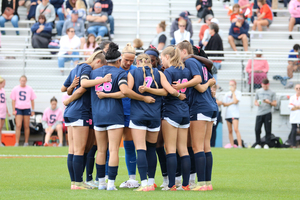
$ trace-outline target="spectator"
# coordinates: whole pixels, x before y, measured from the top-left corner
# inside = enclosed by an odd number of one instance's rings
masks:
[[[214,85],[211,87],[211,91],[212,97],[216,99],[216,102],[218,106],[218,112],[217,121],[216,125],[214,122],[213,126],[211,140],[211,147],[215,147],[216,137],[217,136],[216,131],[217,128],[219,123],[221,122],[222,124],[221,110],[222,112],[222,102],[220,96],[221,95],[216,95],[216,91],[217,89],[216,85]]]
[[[271,91],[269,88],[269,80],[265,78],[262,82],[262,88],[256,91],[255,102],[255,106],[259,107],[258,108],[256,119],[255,129],[256,137],[256,143],[255,148],[259,150],[262,146],[260,135],[261,135],[261,128],[263,124],[264,124],[266,135],[266,140],[264,146],[265,150],[269,148],[269,144],[271,140],[272,122],[272,115],[271,110],[272,112],[272,106],[276,106],[277,105],[276,96],[275,92]]]
[[[66,0],[66,4],[65,15],[66,17],[70,12],[71,10],[76,9],[76,4],[77,0]],[[86,8],[87,6],[86,2],[85,0],[81,0],[84,2],[85,6]]]
[[[62,147],[63,145],[63,128],[62,124],[63,118],[63,113],[61,109],[57,107],[57,100],[54,96],[50,101],[51,107],[46,109],[43,114],[42,122],[43,126],[44,129],[46,133],[45,137],[45,141],[44,146],[49,146],[49,142],[50,138],[54,131],[57,131],[57,134],[59,138],[59,147]]]
[[[102,12],[102,10],[101,3],[97,2],[96,2],[94,6],[94,11],[89,14],[86,19],[89,21],[87,32],[90,34],[94,34],[95,37],[99,36],[104,37],[108,32],[107,26],[107,21],[108,17],[106,13]]]
[[[107,23],[111,24],[110,25],[110,34],[111,38],[114,38],[114,17],[112,16],[113,8],[113,2],[110,0],[98,0],[95,2],[100,2],[102,7],[102,12],[103,12],[107,13],[108,17]],[[91,7],[93,7],[92,5]]]
[[[75,29],[73,28],[68,28],[66,31],[67,35],[61,37],[60,44],[60,49],[58,54],[59,56],[66,55],[73,55],[76,57],[58,57],[58,64],[59,68],[64,68],[64,63],[71,60],[74,62],[74,65],[77,65],[79,58],[77,57],[79,54],[79,52],[73,51],[71,50],[74,50],[79,49],[80,45],[80,39],[75,34]],[[62,74],[63,76],[64,72],[62,69]]]
[[[104,51],[104,55],[108,50],[109,48],[109,44],[112,42],[107,40],[106,41],[102,41],[99,45],[99,47],[96,47],[100,49],[98,50],[103,50]]]
[[[223,99],[223,106],[226,107],[225,118],[226,122],[227,120],[227,125],[229,133],[229,139],[232,149],[234,145],[232,126],[233,126],[234,132],[236,133],[238,144],[238,148],[242,148],[242,141],[240,132],[238,127],[239,125],[239,117],[240,119],[239,110],[239,103],[241,99],[241,92],[237,90],[236,89],[236,81],[232,79],[229,83],[229,85],[230,91],[226,93]]]
[[[291,33],[294,27],[294,25],[299,24],[300,24],[300,0],[292,0],[289,4],[289,11],[291,15],[291,17],[289,21],[289,30]],[[293,39],[292,34],[291,36],[290,34],[289,39]]]
[[[176,45],[181,42],[185,40],[190,41],[191,37],[190,34],[191,33],[186,30],[185,31],[186,25],[186,20],[180,20],[178,23],[179,28],[178,30],[174,32],[174,36],[175,42]]]
[[[160,54],[159,52],[154,46],[150,45],[149,48],[144,51],[144,53],[150,56],[151,60],[151,64],[153,68],[157,68],[158,70],[162,70],[162,66],[160,64],[161,62],[159,58],[159,54]]]
[[[295,88],[296,94],[290,97],[289,102],[289,107],[291,111],[290,114],[290,122],[292,126],[291,135],[291,146],[294,148],[298,147],[297,146],[296,136],[297,134],[297,125],[300,124],[300,84],[296,84]]]
[[[52,30],[52,26],[51,23],[46,23],[46,19],[44,15],[42,13],[40,16],[39,14],[39,19],[31,28],[32,34],[33,32],[32,41],[32,47],[35,48],[48,48],[48,44],[51,42],[51,38],[52,34],[51,35]]]
[[[256,20],[254,20],[252,30],[255,31],[257,27],[258,31],[262,31],[262,26],[268,26],[268,27],[272,24],[273,20],[273,14],[270,7],[269,6],[266,2],[265,0],[257,0],[257,3],[260,9],[259,13],[256,15],[258,16]],[[259,38],[262,38],[262,34],[259,34]],[[251,34],[251,38],[255,37],[254,36],[254,34]]]
[[[75,8],[73,10],[69,10],[69,11],[66,17],[67,19],[71,19],[71,15],[73,11],[77,11],[78,13],[78,19],[83,20],[83,22],[85,22],[87,13],[87,12],[86,8],[87,9],[85,4],[84,1],[80,0],[77,0],[75,4]]]
[[[248,51],[248,43],[249,39],[248,37],[249,25],[246,21],[245,23],[245,18],[243,14],[239,14],[237,17],[237,22],[232,23],[232,24],[229,31],[228,41],[231,47],[234,51],[237,51],[236,46],[237,45],[243,45],[244,51]]]
[[[144,51],[143,47],[143,43],[141,39],[136,38],[135,40],[134,38],[133,44],[133,48],[134,46],[135,50],[140,50]],[[137,52],[136,51],[136,56],[140,54],[142,54]]]
[[[96,43],[95,36],[93,34],[89,34],[87,39],[87,43],[84,44],[83,49],[86,50],[94,50],[96,47]],[[93,51],[86,51],[85,50],[84,55],[89,55],[89,56],[93,54]],[[88,59],[86,58],[85,58],[86,60]]]
[[[162,21],[157,25],[156,30],[157,34],[153,40],[151,41],[150,45],[154,46],[155,47],[159,50],[162,50],[166,48],[169,44],[170,43],[167,35],[165,31],[166,29],[166,25],[165,21]]]
[[[30,0],[32,1],[27,0],[25,1],[27,2],[23,1],[22,2],[26,2],[25,3],[25,8],[26,6],[28,11],[26,12],[28,13],[27,16],[27,20],[35,19],[36,11],[37,6],[42,2],[38,0]],[[19,4],[21,7],[21,1],[20,0]],[[29,2],[29,6],[28,8],[27,5]],[[22,4],[23,5],[24,3]]]
[[[237,18],[236,18],[240,13],[240,5],[238,4],[234,4],[232,8],[233,9],[228,11],[228,16],[230,16],[230,22],[233,23],[237,21]]]
[[[51,23],[53,27],[55,21],[56,15],[55,11],[54,6],[49,3],[49,0],[42,0],[42,3],[39,4],[36,9],[36,17],[35,17],[38,22],[39,16],[41,14],[45,15],[46,19],[46,23]]]
[[[64,20],[64,15],[63,11],[62,6],[64,2],[64,0],[50,0],[50,3],[54,6],[55,12],[58,16],[59,18],[59,20]]]
[[[187,11],[185,11],[181,13],[180,14],[179,18],[176,18],[172,23],[170,30],[170,35],[173,39],[172,38],[171,44],[175,45],[174,32],[179,29],[178,27],[178,23],[179,21],[184,19],[185,21],[186,19],[187,24],[185,29],[190,32],[190,35],[191,39],[193,35],[193,31],[192,24],[189,18],[188,19],[188,15],[189,15],[191,14]],[[192,40],[190,41],[192,44]]]
[[[205,32],[208,28],[209,30],[209,25],[210,25],[212,18],[213,20],[213,15],[209,15],[211,14],[207,15],[206,14],[205,21],[206,23],[202,25],[199,33],[199,46],[201,47],[203,46],[202,42],[204,35]]]
[[[240,12],[244,14],[249,6],[250,6],[249,0],[239,0],[238,3],[240,7],[240,8],[242,11]]]
[[[24,129],[25,141],[24,146],[29,146],[28,142],[30,133],[29,123],[30,125],[30,116],[34,116],[34,110],[35,106],[34,103],[34,99],[36,99],[36,96],[33,90],[30,86],[26,85],[27,79],[28,78],[24,75],[20,77],[19,82],[20,80],[20,85],[14,87],[11,93],[10,98],[12,99],[12,103],[13,115],[15,115],[15,119],[16,129],[15,133],[16,137],[16,141],[15,146],[19,146],[19,142],[21,131],[22,125],[23,123]]]
[[[209,14],[214,15],[213,11],[212,10],[212,0],[197,0],[196,3],[197,17],[199,18],[198,23],[200,23],[206,16],[207,15]]]
[[[207,29],[206,31],[205,29],[204,35],[202,41],[201,41],[203,46],[201,47],[204,49],[208,42],[211,37],[210,32],[209,34],[209,29]],[[217,24],[218,26],[219,22],[216,18],[212,18],[214,19],[211,19],[210,24],[213,23]],[[223,31],[219,29],[219,32],[218,33],[222,40],[223,32]]]
[[[5,79],[4,79],[0,77],[0,147],[5,146],[2,143],[1,138],[3,125],[5,124],[5,119],[7,114],[10,118],[10,115],[8,111],[6,103],[5,90],[4,91],[5,83]]]
[[[32,5],[37,5],[42,2],[39,0],[40,1],[34,0],[19,0],[19,6],[23,6],[27,9],[27,13],[28,13]],[[36,4],[31,4],[34,3]]]
[[[11,21],[12,25],[16,28],[18,28],[19,15],[18,14],[18,6],[19,0],[2,0],[2,4],[1,11],[2,15],[0,17],[0,25],[1,27],[5,27],[4,25],[6,21]],[[4,35],[6,34],[5,31],[1,31],[2,35]],[[16,31],[16,34],[19,35],[19,31]]]
[[[257,2],[257,0],[254,0],[253,11],[253,14],[251,18],[251,21],[254,22],[254,17],[258,15],[256,14],[259,13],[259,8]],[[266,3],[271,7],[272,7],[272,3],[271,0],[266,0]],[[254,12],[255,9],[257,11]]]
[[[269,69],[269,65],[267,60],[258,60],[254,59],[253,65],[254,83],[254,89],[258,89],[261,88],[262,80],[266,79],[267,78],[267,74]],[[249,91],[251,91],[252,69],[252,59],[249,59],[246,68],[246,72],[248,73],[248,77]],[[260,49],[256,49],[256,58],[262,58],[262,50]]]

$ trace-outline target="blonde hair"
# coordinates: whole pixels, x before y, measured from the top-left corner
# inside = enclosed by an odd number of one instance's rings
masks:
[[[232,10],[233,12],[234,8],[236,8],[240,9],[240,5],[238,4],[234,4]],[[239,10],[238,9],[238,11],[239,11]]]
[[[105,57],[102,50],[100,50],[95,52],[84,62],[79,63],[78,65],[83,64],[83,63],[90,64],[96,59],[100,59],[101,61],[101,63],[105,63]]]
[[[131,47],[131,43],[127,43],[125,47],[123,48],[122,53],[123,54],[129,53],[130,54],[134,54],[135,56],[136,52],[135,49],[132,45]]]
[[[177,47],[181,50],[185,49],[186,50],[188,54],[193,54],[193,48],[190,42],[186,40],[183,41],[177,44]]]
[[[146,73],[145,66],[148,66],[150,68],[150,72],[152,76],[152,78],[155,84],[157,89],[158,89],[158,85],[156,81],[155,80],[154,74],[153,73],[153,69],[151,63],[151,59],[149,55],[142,53],[144,54],[139,54],[136,59],[142,66],[143,71],[144,75],[144,79],[143,86],[146,86]]]
[[[0,79],[0,83],[4,82],[5,80],[5,78],[4,80],[1,76]]]
[[[171,65],[179,68],[180,67],[182,67],[183,70],[185,66],[184,65],[182,61],[181,60],[180,53],[179,49],[175,47],[170,46],[166,48],[165,48],[162,53],[162,55],[169,55],[170,57],[170,63]]]
[[[81,0],[77,0],[75,4],[75,7],[78,9],[85,9],[86,11],[86,7],[83,1]]]
[[[135,40],[134,38],[133,44],[134,44],[136,48],[141,48],[143,45],[143,43],[141,39],[136,38]]]
[[[186,20],[179,20],[178,24],[181,25],[186,25],[187,24]]]
[[[166,30],[166,26],[167,26],[165,21],[162,21],[158,24],[161,29],[162,27],[163,32],[164,31]]]

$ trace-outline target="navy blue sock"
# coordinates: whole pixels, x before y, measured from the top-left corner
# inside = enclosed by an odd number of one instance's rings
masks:
[[[166,159],[166,155],[164,147],[163,146],[161,147],[156,148],[156,152],[158,156],[161,170],[162,176],[166,176],[168,175],[167,170]]]
[[[191,173],[190,171],[191,174],[196,173],[195,162],[194,153],[192,147],[188,147],[188,150],[191,162]]]
[[[205,152],[206,160],[206,181],[211,181],[212,169],[213,163],[213,159],[212,154],[211,152],[207,152],[206,154]]]
[[[118,173],[118,166],[108,166],[108,179],[111,180],[115,180]]]
[[[73,167],[73,154],[68,154],[67,161],[67,165],[71,181],[73,182],[75,181],[75,177]]]
[[[140,175],[141,181],[145,180],[147,179],[147,175],[148,165],[146,154],[146,150],[137,150],[137,162],[138,170]]]
[[[91,149],[87,155],[86,168],[86,181],[90,181],[93,180],[93,172],[95,160],[95,153],[97,150],[97,145],[94,145]]]
[[[179,159],[181,159],[181,165],[182,173],[183,181],[182,185],[185,186],[187,186],[189,183],[190,173],[191,167],[191,163],[190,156],[188,155],[184,156],[183,156]]]
[[[109,149],[107,149],[107,154],[105,168],[105,175],[108,175],[108,170],[109,156]]]
[[[125,151],[125,160],[129,176],[130,175],[135,175],[136,173],[136,156],[134,142],[132,141],[124,141],[123,143]]]
[[[96,164],[97,176],[99,178],[104,178],[105,176],[105,165],[100,165]],[[95,180],[98,181],[98,179]]]
[[[83,173],[83,168],[84,156],[82,155],[74,155],[73,158],[73,168],[75,176],[75,182],[81,182],[83,181],[82,177]]]
[[[148,165],[148,177],[150,178],[154,178],[155,176],[156,168],[157,164],[156,147],[156,143],[152,143],[146,142],[147,151],[146,153]]]
[[[206,160],[205,153],[203,152],[199,152],[194,154],[195,159],[196,169],[197,174],[198,182],[201,182],[206,181],[205,177],[206,169]]]
[[[173,154],[168,154],[166,155],[167,161],[167,167],[169,183],[168,187],[170,188],[174,186],[175,184],[175,177],[177,166],[177,157],[175,153],[171,153]]]
[[[177,151],[176,155],[177,159],[177,166],[176,173],[176,177],[180,177],[182,175],[181,172],[181,160],[179,155]]]
[[[83,160],[83,172],[84,172],[87,160],[87,154],[89,153],[84,153],[83,157],[84,155]]]

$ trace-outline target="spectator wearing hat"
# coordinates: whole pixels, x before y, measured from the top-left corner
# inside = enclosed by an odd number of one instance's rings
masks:
[[[39,4],[36,9],[36,15],[35,17],[38,22],[39,16],[41,14],[45,15],[46,19],[46,23],[51,23],[53,26],[56,16],[55,10],[53,5],[49,3],[49,0],[42,0],[42,3]]]
[[[59,20],[64,20],[64,15],[63,11],[62,6],[64,2],[64,0],[50,0],[50,2],[54,7],[55,11],[59,18]]]
[[[197,17],[199,18],[198,23],[199,23],[203,20],[201,19],[205,19],[206,15],[210,14],[213,15],[214,15],[213,11],[212,10],[212,0],[197,0],[196,3]]]
[[[204,36],[205,31],[208,29],[212,19],[213,19],[213,15],[209,15],[211,14],[207,15],[206,14],[205,21],[206,23],[201,26],[199,34],[199,46],[201,47],[203,46],[202,41],[202,40]]]
[[[190,41],[191,37],[190,34],[191,33],[186,30],[185,31],[186,25],[186,21],[184,20],[180,20],[178,23],[179,28],[178,30],[174,32],[174,36],[175,42],[176,45],[181,42],[185,40]]]
[[[175,45],[174,32],[179,29],[178,22],[181,20],[185,20],[186,22],[186,27],[185,29],[190,32],[190,36],[192,39],[193,33],[193,31],[192,24],[189,18],[187,17],[191,14],[187,11],[183,11],[185,12],[180,13],[179,18],[176,18],[172,23],[170,30],[170,34],[171,38],[174,38],[171,40],[171,44]],[[194,41],[190,40],[191,43],[194,43],[192,42]]]
[[[237,22],[232,23],[232,24],[229,31],[228,41],[231,47],[234,51],[237,51],[236,46],[237,45],[243,45],[244,51],[248,51],[248,43],[249,39],[248,38],[249,25],[246,21],[245,23],[245,18],[243,14],[239,14],[237,17]]]
[[[261,88],[262,80],[267,78],[267,74],[269,69],[269,65],[267,60],[259,59],[261,60],[254,59],[253,63],[254,85],[254,89],[258,89]],[[249,59],[246,68],[246,72],[248,73],[248,77],[249,91],[251,90],[252,70],[252,59]],[[264,52],[260,49],[256,49],[255,54],[256,52],[256,58],[262,58],[262,53]]]
[[[86,19],[89,23],[88,25],[87,32],[90,34],[94,34],[95,37],[99,36],[103,37],[108,33],[107,24],[108,17],[107,13],[103,12],[102,13],[102,8],[101,3],[97,2],[96,2],[94,6],[94,11],[89,14]]]
[[[85,22],[87,14],[87,8],[85,2],[81,0],[77,0],[75,4],[75,6],[72,11],[71,9],[70,11],[70,8],[68,12],[66,12],[66,19],[70,19],[71,17],[71,15],[73,11],[77,11],[78,13],[78,18],[84,22]]]
[[[39,17],[39,19],[31,28],[32,34],[33,32],[32,41],[32,47],[35,48],[48,48],[48,44],[50,43],[51,39],[52,24],[50,23],[46,23],[46,19],[44,15],[42,13]]]
[[[209,29],[205,30],[203,38],[201,42],[202,44],[202,48],[205,49],[205,45],[206,46],[208,42],[211,37],[211,35],[209,31]],[[215,18],[211,19],[210,25],[212,23],[214,23],[218,25],[219,23],[218,19]],[[223,31],[219,29],[218,34],[221,38],[222,40],[223,32]]]
[[[300,24],[300,0],[292,0],[289,4],[289,11],[291,15],[291,17],[289,21],[289,30],[291,33],[293,29],[296,24]],[[289,39],[293,39],[292,34],[291,36],[290,34]]]

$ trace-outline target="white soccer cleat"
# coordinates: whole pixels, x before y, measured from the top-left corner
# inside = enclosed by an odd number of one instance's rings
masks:
[[[98,186],[98,184],[97,186],[93,180],[90,181],[86,182],[85,183],[85,184],[90,186],[94,188],[97,188]]]
[[[129,180],[124,182],[120,184],[120,188],[138,188],[140,185],[137,180],[129,179]]]
[[[160,187],[160,188],[164,188],[164,187],[168,186],[168,180],[164,181],[166,180],[164,180],[161,186]]]
[[[255,147],[255,149],[261,149],[262,148],[261,145],[257,144]]]
[[[175,183],[176,187],[181,187],[182,185],[182,184],[181,180],[175,180]]]
[[[108,187],[107,190],[109,191],[118,190],[115,186],[111,187]]]
[[[264,146],[264,149],[269,149],[269,147],[266,143]]]
[[[107,184],[105,183],[100,183],[98,187],[99,190],[106,190],[107,188]]]

